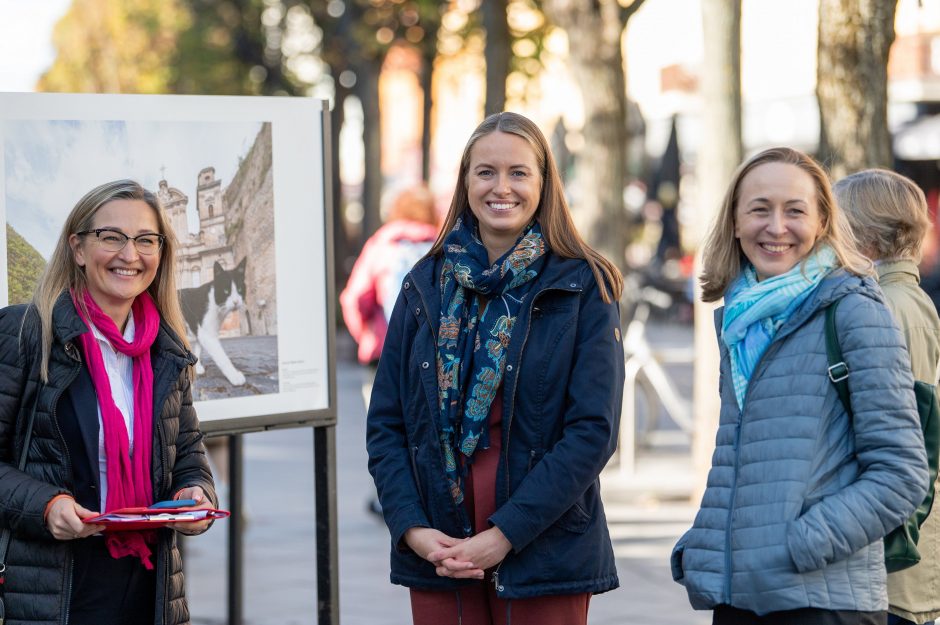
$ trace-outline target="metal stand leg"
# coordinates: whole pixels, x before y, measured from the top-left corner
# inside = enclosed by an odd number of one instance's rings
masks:
[[[243,457],[242,434],[228,436],[229,450],[229,504],[232,513],[228,522],[228,625],[242,625],[243,621],[243,528]]]
[[[335,469],[336,465],[336,456],[335,425],[314,427],[314,480],[316,511],[317,602],[318,625],[339,625],[337,515],[336,498],[337,494]]]

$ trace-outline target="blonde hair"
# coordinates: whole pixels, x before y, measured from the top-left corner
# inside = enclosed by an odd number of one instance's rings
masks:
[[[833,192],[841,208],[846,214],[855,232],[861,249],[875,260],[909,258],[919,263],[921,257],[921,247],[930,224],[925,194],[912,180],[892,171],[881,169],[869,169],[844,177],[833,186]]]
[[[608,303],[619,300],[622,294],[623,280],[620,272],[614,264],[593,249],[581,238],[573,222],[556,165],[548,143],[543,134],[531,120],[517,113],[503,112],[490,115],[475,129],[466,145],[461,158],[459,172],[452,201],[437,239],[427,256],[434,256],[441,253],[445,239],[461,216],[470,213],[467,185],[472,148],[479,139],[494,132],[502,132],[519,136],[527,142],[534,152],[542,180],[541,194],[536,214],[545,240],[551,251],[561,257],[584,259],[592,269],[603,300]]]
[[[119,180],[103,184],[86,193],[78,202],[67,217],[50,260],[35,290],[32,301],[39,315],[41,332],[41,366],[40,371],[43,382],[48,382],[48,368],[53,336],[53,311],[56,301],[64,291],[73,290],[81,306],[87,286],[84,269],[75,262],[73,251],[69,241],[71,235],[92,229],[94,217],[99,208],[111,201],[119,199],[144,201],[153,211],[159,227],[159,233],[165,236],[155,277],[147,290],[152,297],[163,321],[174,331],[185,347],[189,347],[186,337],[185,323],[179,301],[175,281],[177,240],[156,195],[132,180]]]
[[[735,235],[735,210],[741,184],[746,175],[759,166],[770,163],[780,163],[794,165],[808,174],[813,181],[822,229],[808,257],[824,244],[829,245],[835,253],[837,266],[857,275],[869,275],[872,270],[872,263],[860,253],[852,230],[848,222],[843,216],[832,194],[829,176],[817,162],[803,152],[787,147],[778,147],[765,150],[752,157],[740,165],[733,176],[711,229],[703,245],[703,271],[700,277],[703,301],[712,302],[721,299],[734,280],[740,275],[745,259],[739,242]]]

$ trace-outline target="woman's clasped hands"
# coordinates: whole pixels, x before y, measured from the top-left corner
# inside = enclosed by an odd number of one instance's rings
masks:
[[[435,565],[437,575],[459,579],[484,579],[484,571],[495,566],[502,561],[512,548],[511,544],[497,527],[493,527],[469,538],[454,538],[432,528],[416,527],[408,530],[404,538],[409,547],[421,557]]]

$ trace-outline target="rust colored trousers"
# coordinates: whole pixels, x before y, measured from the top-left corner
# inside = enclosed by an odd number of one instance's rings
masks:
[[[414,625],[586,625],[591,593],[547,596],[524,599],[499,599],[496,594],[492,581],[482,581],[477,585],[454,591],[433,591],[411,590],[411,602]],[[487,520],[495,511],[495,486],[501,446],[502,387],[493,402],[489,418],[489,448],[476,450],[465,487],[465,503],[476,532],[490,527]],[[491,580],[492,571],[486,571],[486,580]]]

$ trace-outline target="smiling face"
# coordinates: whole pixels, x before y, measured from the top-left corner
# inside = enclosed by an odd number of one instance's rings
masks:
[[[105,314],[113,320],[118,328],[123,328],[135,297],[149,287],[156,275],[160,260],[160,251],[150,255],[139,254],[134,242],[130,241],[118,252],[107,251],[100,245],[94,233],[80,235],[72,234],[69,239],[75,262],[84,268],[88,292]],[[103,204],[95,213],[89,230],[101,228],[112,228],[132,237],[147,233],[159,233],[159,224],[153,210],[146,202],[139,200],[117,199]]]
[[[755,268],[760,280],[784,274],[809,255],[817,239],[824,229],[818,204],[816,187],[812,177],[797,165],[770,161],[756,167],[746,174],[740,183],[735,210],[735,235],[744,254]]]
[[[488,252],[491,264],[511,248],[538,210],[542,184],[542,179],[535,152],[526,140],[514,134],[496,131],[477,139],[471,150],[466,182],[468,199],[471,211],[478,220],[481,239]]]

